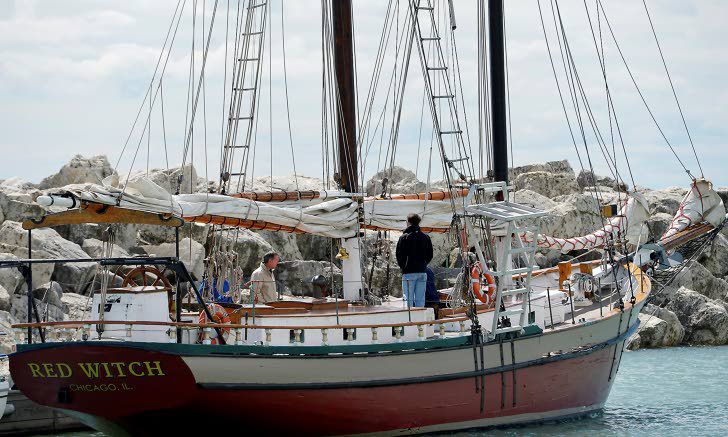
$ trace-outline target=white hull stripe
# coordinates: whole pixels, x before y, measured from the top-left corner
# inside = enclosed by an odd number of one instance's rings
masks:
[[[325,383],[291,383],[283,384],[261,383],[220,383],[210,382],[196,384],[203,389],[226,390],[265,390],[332,389],[347,388],[376,387],[434,382],[461,379],[483,375],[496,374],[578,357],[591,354],[621,341],[636,331],[640,321],[637,321],[626,331],[618,336],[599,344],[590,347],[556,355],[552,355],[533,360],[490,368],[478,371],[473,371],[427,376],[381,380]]]

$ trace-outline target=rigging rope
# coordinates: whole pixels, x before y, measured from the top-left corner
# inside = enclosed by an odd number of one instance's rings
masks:
[[[683,169],[693,181],[695,178],[678,155],[659,124],[640,88],[628,64],[615,35],[601,0],[597,0],[600,7],[611,36],[613,40],[631,80],[652,120],[666,144],[669,148]]]
[[[642,0],[648,20],[657,46],[673,95],[678,109],[694,155],[702,177],[704,177],[703,170],[699,159],[682,109],[670,74],[666,62],[656,31],[647,6],[646,0]]]

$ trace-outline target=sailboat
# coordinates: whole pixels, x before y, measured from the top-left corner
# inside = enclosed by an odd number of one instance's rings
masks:
[[[239,11],[220,180],[211,192],[171,194],[143,176],[53,190],[36,201],[57,211],[22,223],[29,236],[28,260],[0,260],[0,268],[20,268],[31,291],[33,264],[89,262],[85,259],[32,259],[31,233],[38,228],[85,223],[134,223],[173,228],[177,238],[177,257],[112,257],[111,249],[96,261],[102,269],[125,272],[122,287],[112,287],[106,280],[94,295],[89,319],[55,322],[41,321],[28,292],[28,322],[16,325],[17,349],[9,359],[13,381],[32,401],[61,411],[96,429],[114,435],[189,434],[214,430],[309,435],[412,434],[520,424],[588,415],[603,408],[620,365],[625,341],[638,327],[640,311],[658,287],[654,275],[672,276],[717,234],[726,219],[724,205],[707,180],[696,177],[663,238],[648,244],[641,238],[648,213],[645,200],[635,191],[604,210],[602,226],[587,235],[564,238],[541,234],[538,223],[546,212],[514,201],[508,171],[507,111],[502,0],[491,0],[479,7],[479,34],[488,35],[487,66],[483,63],[482,79],[487,81],[492,171],[478,178],[473,156],[468,156],[454,65],[441,46],[448,31],[441,28],[436,12],[452,13],[453,2],[408,1],[402,53],[420,58],[426,105],[432,117],[434,144],[443,168],[444,188],[421,193],[364,195],[361,185],[362,139],[357,129],[352,0],[324,1],[328,36],[330,125],[336,138],[338,165],[334,189],[278,191],[246,191],[245,163],[251,160],[269,1],[247,0]],[[214,301],[226,287],[241,288],[244,281],[229,273],[236,265],[207,269],[203,282],[194,279],[179,256],[179,231],[185,223],[208,224],[220,235],[242,228],[318,235],[335,240],[343,277],[341,288],[316,299],[284,297],[273,303]],[[459,273],[452,287],[439,291],[448,308],[412,307],[407,299],[381,298],[363,264],[365,240],[378,232],[401,232],[409,213],[421,213],[424,232],[450,232],[458,252]],[[540,249],[597,254],[596,258],[566,261],[545,270],[536,267],[535,254]],[[229,259],[223,243],[210,245],[208,260]],[[194,115],[201,85],[191,93]]]

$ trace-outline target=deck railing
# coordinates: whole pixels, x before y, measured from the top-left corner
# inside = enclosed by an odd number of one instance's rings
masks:
[[[392,328],[395,339],[399,340],[404,337],[404,328],[409,327],[416,327],[418,339],[425,339],[425,327],[438,325],[438,334],[444,338],[446,331],[446,324],[457,323],[459,334],[469,333],[466,329],[465,322],[471,319],[466,316],[427,321],[372,324],[304,325],[267,325],[245,324],[195,323],[184,322],[87,320],[81,321],[65,321],[34,323],[23,323],[12,325],[15,332],[17,343],[24,343],[27,330],[42,330],[46,332],[45,342],[59,342],[85,341],[92,338],[92,327],[97,326],[125,326],[125,337],[131,338],[135,326],[179,328],[183,331],[193,331],[200,336],[203,344],[211,344],[211,332],[216,329],[233,333],[236,345],[248,344],[243,341],[244,333],[249,330],[263,331],[264,337],[263,345],[271,345],[273,330],[287,330],[293,332],[293,344],[304,344],[303,339],[307,330],[320,330],[323,345],[328,344],[328,338],[329,330],[343,331],[345,341],[354,341],[354,330],[359,329],[370,329],[372,342],[379,342],[378,331],[383,328]],[[177,329],[167,329],[167,335],[171,343],[177,343]]]

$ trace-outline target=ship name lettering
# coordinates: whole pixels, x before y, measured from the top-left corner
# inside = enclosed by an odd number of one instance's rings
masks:
[[[90,379],[113,378],[142,377],[165,376],[161,361],[135,361],[133,362],[81,362],[76,364],[82,375]],[[73,376],[74,372],[74,367],[66,363],[28,363],[27,365],[33,378],[67,378]]]

